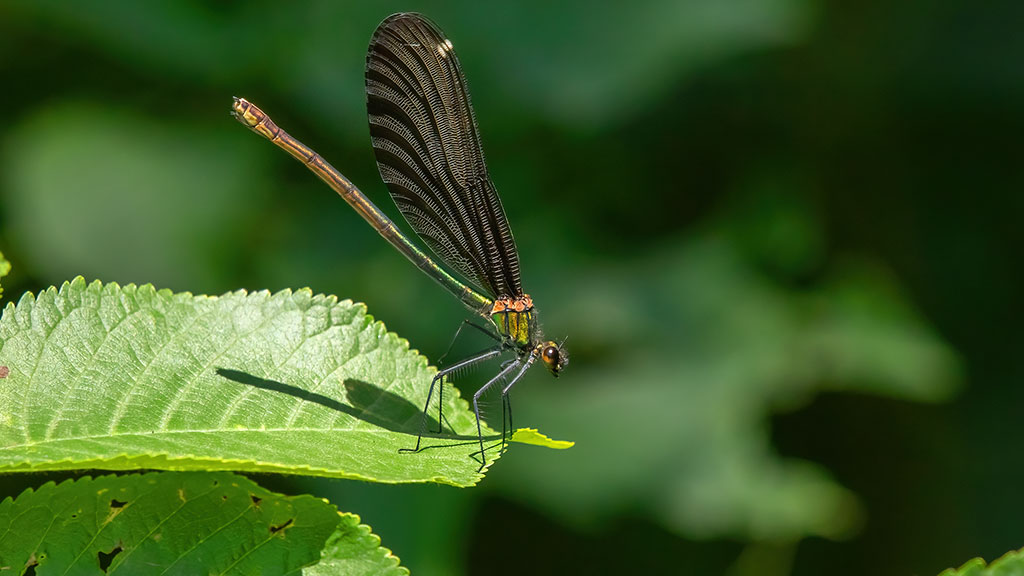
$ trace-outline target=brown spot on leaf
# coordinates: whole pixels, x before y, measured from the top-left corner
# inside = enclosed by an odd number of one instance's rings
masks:
[[[114,499],[110,500],[110,511],[106,519],[107,523],[111,522],[116,516],[122,512],[124,508],[128,503]]]
[[[121,543],[118,543],[111,551],[106,553],[102,551],[98,552],[98,556],[99,566],[102,571],[106,573],[114,559],[123,549]]]
[[[270,534],[277,534],[293,524],[293,519],[290,519],[282,524],[275,526],[270,526]]]

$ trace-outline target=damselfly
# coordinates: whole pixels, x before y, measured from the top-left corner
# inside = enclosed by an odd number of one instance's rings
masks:
[[[383,20],[371,38],[366,65],[366,94],[371,137],[380,174],[405,220],[441,261],[463,278],[453,276],[419,248],[351,182],[315,152],[279,128],[264,112],[244,99],[235,98],[232,114],[242,123],[303,162],[343,198],[392,245],[485,321],[482,325],[467,319],[460,328],[471,325],[494,339],[495,344],[470,357],[439,370],[430,385],[423,413],[425,423],[435,387],[439,404],[444,376],[507,353],[514,354],[473,396],[482,468],[486,462],[479,406],[481,396],[491,388],[500,387],[502,402],[502,450],[506,440],[506,412],[511,429],[510,390],[538,359],[557,377],[568,360],[563,346],[542,337],[532,300],[521,287],[518,252],[503,209],[486,167],[475,117],[461,66],[450,41],[433,22],[416,13],[400,13]],[[414,447],[401,451],[420,452],[423,428]],[[438,423],[440,433],[444,417],[439,406]]]

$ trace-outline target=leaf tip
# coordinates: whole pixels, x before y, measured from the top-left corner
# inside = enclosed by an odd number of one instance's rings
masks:
[[[537,429],[529,428],[520,428],[515,431],[511,437],[510,441],[556,449],[568,449],[575,445],[575,441],[556,440],[552,439],[541,433]]]

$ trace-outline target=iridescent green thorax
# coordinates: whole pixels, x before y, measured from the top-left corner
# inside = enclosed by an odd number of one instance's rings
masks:
[[[516,298],[500,298],[495,301],[490,312],[490,317],[500,334],[508,338],[519,348],[524,348],[533,346],[537,338],[536,331],[536,316],[531,298],[527,295]]]

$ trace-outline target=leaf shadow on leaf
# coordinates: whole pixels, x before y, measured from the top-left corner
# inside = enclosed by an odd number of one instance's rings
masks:
[[[347,398],[351,404],[298,387],[277,381],[259,377],[242,371],[224,368],[216,368],[217,374],[227,379],[264,390],[291,395],[303,401],[316,403],[330,409],[345,413],[375,426],[399,433],[417,434],[419,430],[418,422],[422,416],[421,410],[404,398],[367,382],[348,378],[344,382]],[[437,429],[437,420],[428,417],[426,424],[429,429]]]

